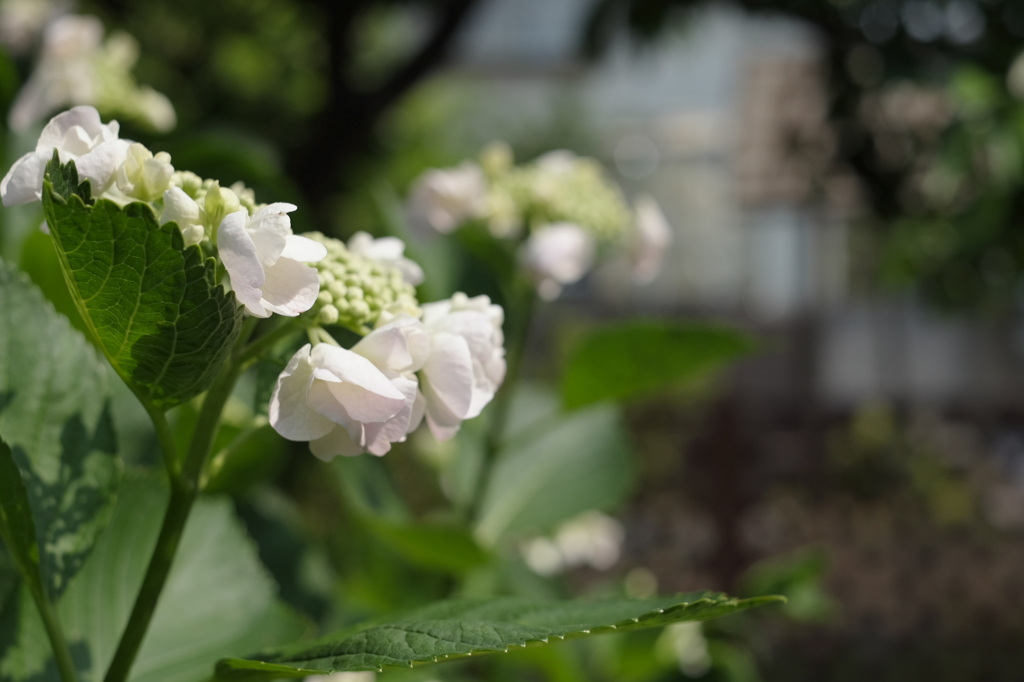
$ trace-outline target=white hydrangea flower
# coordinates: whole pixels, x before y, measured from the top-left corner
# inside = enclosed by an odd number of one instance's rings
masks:
[[[4,206],[20,205],[41,199],[45,167],[56,149],[62,162],[75,161],[80,179],[89,179],[94,197],[102,194],[112,183],[116,172],[126,158],[129,142],[118,139],[119,125],[116,120],[103,125],[96,109],[90,106],[78,106],[56,116],[44,127],[34,151],[24,155],[14,164],[0,183],[0,198]]]
[[[46,25],[58,16],[67,12],[71,5],[70,0],[4,0],[0,5],[0,42],[11,54],[20,55],[27,53],[36,41]]]
[[[405,282],[413,286],[417,286],[423,282],[424,278],[423,270],[418,264],[404,256],[405,243],[395,237],[374,238],[366,232],[361,231],[354,234],[349,240],[346,246],[351,253],[370,259],[399,270]]]
[[[652,281],[660,270],[665,252],[672,241],[672,230],[658,203],[650,196],[645,194],[638,197],[635,202],[635,223],[630,245],[630,258],[632,266],[632,279],[639,284],[646,284]]]
[[[156,132],[167,132],[173,130],[177,124],[176,112],[170,100],[166,95],[147,86],[141,86],[136,93],[136,104],[140,115]]]
[[[535,228],[520,249],[519,258],[521,265],[529,272],[536,282],[539,295],[546,300],[554,300],[561,292],[563,286],[574,283],[583,277],[593,265],[596,257],[597,246],[595,238],[587,231],[575,224],[562,222],[543,225]]]
[[[34,123],[57,108],[71,104],[87,104],[97,102],[97,81],[91,58],[100,48],[104,33],[103,25],[95,16],[65,15],[52,22],[44,31],[40,59],[28,80],[18,94],[9,113],[8,124],[16,132],[25,132]]]
[[[133,143],[129,146],[127,155],[116,176],[117,188],[127,196],[146,202],[151,202],[160,197],[171,187],[171,182],[174,171],[169,153],[160,152],[155,155],[141,143]]]
[[[423,174],[416,182],[412,190],[409,209],[413,225],[419,227],[425,226],[444,234],[452,232],[466,219],[477,217],[484,211],[487,192],[487,183],[483,171],[476,163],[467,161],[457,167],[449,169],[432,169]]]
[[[598,511],[591,510],[568,520],[557,528],[552,538],[540,537],[534,538],[523,545],[522,553],[528,565],[537,573],[543,575],[554,575],[569,569],[586,565],[600,571],[608,570],[619,560],[625,535],[624,528],[618,520]]]
[[[454,436],[464,420],[476,417],[493,398],[505,376],[506,366],[502,326],[504,315],[501,307],[491,303],[487,296],[468,297],[458,292],[451,299],[423,305],[423,324],[430,337],[430,352],[420,372],[421,390],[425,400],[425,415],[430,430],[438,440],[447,440]]]
[[[306,343],[292,358],[277,380],[269,405],[269,420],[274,429],[285,438],[295,441],[308,441],[313,454],[326,462],[338,455],[355,455],[367,451],[379,455],[391,448],[385,431],[393,427],[392,419],[408,405],[408,396],[368,359],[353,351],[328,344],[319,344],[313,347]]]
[[[368,334],[352,348],[353,352],[367,358],[380,370],[405,397],[405,403],[401,409],[379,427],[364,430],[365,442],[360,445],[365,451],[378,455],[386,453],[394,442],[404,442],[408,434],[416,428],[424,418],[425,400],[419,390],[419,385],[415,372],[423,366],[429,354],[430,339],[421,322],[413,317],[402,316]],[[333,446],[332,453],[343,454],[350,451],[344,442],[324,442],[324,446]]]
[[[319,279],[316,269],[307,265],[326,257],[326,248],[315,241],[293,234],[287,214],[297,207],[287,203],[275,203],[262,208],[251,217],[244,208],[225,216],[218,229],[217,239],[220,256],[227,270],[235,296],[252,316],[264,318],[274,313],[294,317],[311,308],[316,301],[319,290]]]
[[[128,34],[114,33],[103,43],[104,31],[103,24],[93,16],[65,15],[53,21],[44,31],[41,56],[32,74],[18,95],[9,113],[9,126],[16,132],[23,132],[54,110],[69,105],[95,105],[106,111],[144,122],[159,132],[170,130],[177,123],[173,108],[165,96],[147,87],[139,87],[131,73],[139,52],[138,43]]]
[[[172,187],[163,193],[163,208],[160,218],[160,224],[175,222],[181,230],[186,247],[198,244],[205,238],[205,231],[203,225],[203,213],[198,203],[179,187]]]

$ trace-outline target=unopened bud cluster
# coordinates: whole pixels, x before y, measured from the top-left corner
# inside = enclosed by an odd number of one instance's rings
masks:
[[[524,226],[529,231],[538,226],[555,223],[573,223],[588,232],[600,243],[611,243],[621,239],[631,225],[632,214],[617,186],[607,178],[598,162],[563,151],[550,153],[528,164],[517,166],[511,164],[511,157],[489,147],[481,156],[481,164],[488,176],[489,188],[484,216],[493,234],[500,237],[518,234]]]
[[[601,167],[596,161],[586,158],[574,158],[566,168],[545,168],[543,158],[526,169],[532,175],[533,203],[528,212],[534,225],[562,222],[569,222],[580,226],[591,233],[601,243],[612,243],[624,236],[631,223],[632,212],[625,202],[618,188],[607,179]]]
[[[341,241],[313,231],[305,236],[324,245],[327,250],[327,256],[315,264],[320,277],[320,291],[314,311],[320,324],[338,324],[365,334],[379,325],[403,313],[417,318],[421,313],[414,287],[405,281],[401,270],[387,263],[354,253]]]

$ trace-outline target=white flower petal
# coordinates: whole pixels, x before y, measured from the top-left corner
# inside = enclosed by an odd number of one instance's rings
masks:
[[[436,440],[443,442],[452,439],[459,431],[463,420],[440,404],[432,401],[425,394],[425,402],[426,406],[425,417],[428,427]]]
[[[95,138],[101,134],[103,127],[98,111],[93,106],[76,106],[52,118],[42,131],[36,147],[36,151],[52,154],[52,149],[61,147],[69,131],[76,126],[82,128],[90,137]]]
[[[40,199],[46,163],[51,157],[41,153],[31,152],[21,157],[11,168],[0,183],[0,198],[4,206],[14,206],[29,203]]]
[[[400,375],[392,380],[394,386],[405,395],[405,404],[396,414],[383,423],[365,423],[364,428],[364,446],[368,452],[379,456],[389,451],[393,442],[404,442],[411,429],[411,421],[418,394],[418,384],[416,380]]]
[[[366,411],[359,407],[354,408],[356,412],[348,411],[353,417],[362,421],[383,421],[394,414],[402,406],[394,402],[404,400],[403,394],[393,387],[389,379],[368,359],[352,351],[325,344],[320,344],[313,348],[311,356],[313,364],[317,368],[314,373],[316,377],[329,381],[351,383],[390,400],[394,408],[384,416],[372,410]]]
[[[316,269],[303,263],[285,258],[279,258],[276,263],[265,270],[265,281],[262,288],[262,305],[273,312],[285,316],[294,317],[311,308],[316,301],[319,290],[319,278]]]
[[[126,140],[115,139],[101,143],[89,152],[74,159],[81,180],[87,179],[90,181],[93,194],[97,196],[109,187],[118,169],[125,161],[130,145]]]
[[[423,174],[414,184],[408,209],[413,227],[421,230],[425,228],[442,233],[449,233],[461,225],[466,219],[480,217],[485,206],[487,195],[487,181],[481,168],[473,162],[466,162],[455,168],[447,169],[432,169]]]
[[[306,343],[291,359],[289,363],[278,379],[270,400],[269,419],[272,426],[278,433],[289,440],[300,441],[312,440],[324,436],[334,429],[334,423],[312,410],[307,404],[306,398],[313,379],[313,368],[310,362],[310,345]]]
[[[323,461],[328,462],[337,456],[355,456],[363,453],[364,449],[354,441],[346,430],[340,426],[335,428],[325,436],[310,442],[310,450],[315,456]]]
[[[266,281],[265,273],[256,253],[256,249],[245,227],[248,212],[240,210],[226,216],[218,228],[217,239],[219,254],[227,270],[235,296],[247,309],[255,317],[269,317],[270,313],[262,305],[262,288]]]
[[[665,252],[672,240],[672,230],[663,212],[655,200],[648,195],[641,195],[635,202],[635,224],[631,247],[632,279],[639,284],[649,284],[659,272]]]
[[[561,286],[577,282],[593,265],[596,255],[597,246],[594,237],[577,225],[570,223],[552,223],[535,229],[520,250],[520,260],[524,267],[540,282],[550,280]]]
[[[349,431],[359,433],[361,428],[359,421],[351,416],[346,408],[350,403],[356,405],[372,396],[373,394],[353,384],[340,382],[330,382],[316,379],[311,386],[306,398],[307,403],[312,410]],[[386,411],[381,421],[389,416]],[[314,371],[314,379],[319,378]]]
[[[198,204],[179,187],[172,187],[164,192],[163,197],[164,205],[160,220],[161,223],[174,222],[183,230],[185,226],[200,223],[200,209]]]
[[[423,392],[428,401],[427,410],[428,418],[437,411],[434,406],[440,405],[445,408],[439,412],[447,413],[464,420],[469,412],[472,400],[473,374],[473,365],[468,344],[464,338],[453,334],[441,333],[432,336],[433,345],[431,354],[422,370],[424,388]]]
[[[287,239],[283,250],[279,257],[306,263],[318,262],[327,256],[327,251],[325,246],[320,243],[299,235],[290,235]]]
[[[257,211],[248,221],[247,229],[254,244],[261,263],[266,267],[272,266],[282,255],[288,239],[292,234],[288,213],[297,209],[296,205],[285,203],[273,203]]]
[[[373,331],[357,343],[351,350],[371,360],[377,367],[393,374],[418,371],[426,360],[430,350],[430,339],[420,320],[407,316],[401,316],[395,320]]]
[[[419,285],[424,279],[424,273],[419,265],[403,256],[405,245],[401,240],[395,237],[387,237],[376,239],[364,232],[357,232],[351,237],[346,246],[350,252],[378,262],[387,266],[395,268],[401,272],[405,282],[413,286]]]

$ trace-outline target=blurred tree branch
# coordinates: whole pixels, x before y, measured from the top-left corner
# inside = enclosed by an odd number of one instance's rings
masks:
[[[352,0],[343,4],[332,0],[315,0],[312,4],[318,6],[325,15],[329,50],[329,93],[326,104],[311,125],[314,133],[289,156],[288,171],[300,184],[324,224],[329,224],[329,199],[345,186],[347,174],[378,147],[377,126],[380,119],[414,86],[445,62],[454,39],[479,0],[449,0],[432,4],[433,12],[432,31],[427,39],[374,88],[362,91],[352,84],[349,70],[353,57],[354,29],[360,18],[376,4],[371,0]]]

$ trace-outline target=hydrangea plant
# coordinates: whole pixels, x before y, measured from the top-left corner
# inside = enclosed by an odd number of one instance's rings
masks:
[[[304,443],[319,459],[386,453],[424,423],[438,441],[454,438],[465,421],[480,416],[505,380],[504,311],[487,297],[458,294],[441,301],[419,302],[415,287],[424,276],[397,239],[356,234],[346,244],[320,234],[294,235],[289,215],[299,209],[290,203],[259,203],[250,190],[175,168],[169,155],[120,138],[116,121],[103,123],[95,109],[80,105],[50,120],[33,151],[18,160],[0,183],[4,206],[40,201],[65,281],[93,345],[148,413],[160,448],[166,486],[137,471],[123,476],[109,408],[110,389],[98,354],[11,268],[0,264],[0,490],[0,614],[13,614],[15,637],[0,654],[4,677],[122,682],[127,679],[272,679],[413,665],[585,635],[718,617],[775,600],[771,597],[740,600],[718,594],[566,603],[503,598],[445,601],[395,617],[255,654],[251,650],[301,636],[295,617],[274,600],[257,560],[226,506],[202,494],[210,479],[210,457],[228,401],[239,379],[272,353],[291,357],[272,385],[267,409],[269,424],[283,438]],[[576,192],[608,191],[591,166],[555,156],[529,173],[551,174]],[[520,222],[536,236],[590,210],[554,196],[537,197],[529,213],[554,221],[549,229]],[[588,227],[594,240],[617,240],[629,219],[624,208],[615,220]],[[171,422],[169,412],[186,404],[196,408],[195,420]],[[224,526],[221,542],[201,542],[198,533]],[[103,598],[127,585],[134,591],[129,601]],[[171,569],[180,561],[187,562],[191,583]],[[335,339],[357,337],[348,348]]]

